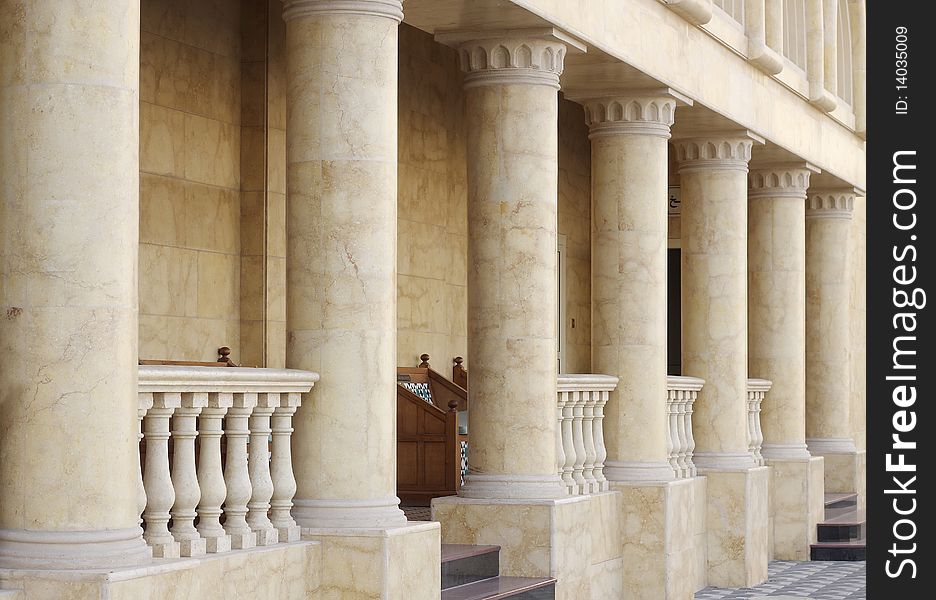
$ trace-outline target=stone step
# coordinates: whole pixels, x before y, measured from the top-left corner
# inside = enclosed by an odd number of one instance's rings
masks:
[[[866,516],[864,511],[858,511],[854,509],[831,509],[826,511],[826,519],[817,525],[818,542],[843,542],[857,540],[864,537],[866,525]]]
[[[493,577],[442,590],[441,600],[496,600],[508,598],[515,600],[555,600],[555,578],[501,577]]]
[[[824,499],[824,504],[826,509],[835,508],[855,508],[857,505],[858,494],[854,492],[847,493],[826,493]]]
[[[442,544],[441,551],[441,569],[442,589],[444,590],[482,580],[496,578],[499,574],[499,555],[500,547],[495,545]]]
[[[814,561],[866,561],[866,539],[863,537],[858,539],[842,542],[821,542],[811,545],[810,559]]]

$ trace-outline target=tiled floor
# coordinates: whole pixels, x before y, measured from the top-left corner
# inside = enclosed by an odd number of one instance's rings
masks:
[[[695,600],[796,600],[800,599],[821,600],[866,600],[866,562],[836,562],[832,561],[808,562],[774,561],[769,565],[769,578],[767,582],[753,588],[731,589],[707,588],[696,593]]]
[[[401,507],[408,521],[431,521],[431,507],[415,506],[401,506]]]

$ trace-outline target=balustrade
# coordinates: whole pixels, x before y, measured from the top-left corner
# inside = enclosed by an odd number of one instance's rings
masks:
[[[761,426],[760,416],[762,403],[772,385],[771,381],[760,379],[749,379],[747,387],[748,399],[748,435],[749,449],[757,466],[762,466],[766,464],[761,452],[764,438]]]
[[[145,529],[144,536],[155,557],[195,556],[298,540],[300,531],[290,513],[296,488],[290,448],[292,419],[301,402],[301,394],[309,392],[318,378],[316,373],[295,370],[165,365],[140,365],[139,374],[138,412],[145,455],[140,480],[139,502]],[[226,444],[222,463],[222,437]]]
[[[683,376],[668,376],[667,381],[667,427],[668,431],[667,440],[670,464],[677,479],[682,479],[696,476],[697,471],[692,458],[695,445],[692,430],[692,420],[693,406],[704,383],[702,379]]]
[[[605,375],[575,374],[569,375],[563,374],[558,377],[557,428],[557,472],[565,484],[570,495],[584,495],[609,490],[609,485],[603,473],[604,462],[607,457],[603,431],[604,409],[611,391],[615,389],[619,378]]]

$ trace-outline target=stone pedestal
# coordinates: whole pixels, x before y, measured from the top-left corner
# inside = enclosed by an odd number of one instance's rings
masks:
[[[805,358],[806,276],[805,198],[810,175],[816,170],[805,164],[760,165],[749,174],[748,261],[749,300],[749,369],[751,375],[771,380],[772,386],[762,405],[760,419],[764,438],[762,454],[773,468],[771,480],[773,553],[776,558],[786,560],[809,560],[810,545],[816,539],[816,522],[823,518],[823,482],[814,480],[815,468],[821,469],[822,461],[810,460],[805,438],[806,424],[806,362]]]
[[[665,481],[675,478],[668,457],[665,403],[660,400],[666,397],[667,265],[667,143],[676,107],[676,99],[662,94],[601,97],[585,101],[586,119],[589,124],[592,153],[592,372],[617,376],[620,380],[605,409],[604,436],[608,451],[604,472],[609,481]]]
[[[849,235],[855,194],[853,189],[833,190],[816,190],[810,189],[806,205],[806,429],[807,442],[811,455],[825,456],[826,492],[856,492],[858,488],[860,458],[853,437],[851,418],[851,366],[849,358],[851,350],[850,279]]]
[[[435,498],[432,502],[433,519],[442,523],[442,538],[445,543],[492,545],[500,546],[500,574],[507,576],[532,577],[556,577],[556,600],[578,600],[586,598],[628,598],[626,584],[621,575],[626,566],[622,554],[622,535],[625,531],[621,518],[624,498],[620,492],[611,491],[592,495],[550,500],[477,499],[457,497]]]
[[[0,567],[39,569],[104,568],[146,562],[152,554],[140,535],[138,502],[139,464],[137,429],[137,260],[139,237],[139,1],[113,0],[91,3],[14,0],[0,4],[0,65],[0,239],[0,421]]]
[[[693,458],[700,475],[707,475],[708,583],[723,587],[751,586],[767,579],[768,469],[757,467],[748,441],[747,262],[747,167],[755,137],[745,131],[679,140],[676,144],[682,199],[682,363],[684,373],[706,380],[694,406],[693,433],[696,444]]]
[[[471,435],[469,473],[458,495],[476,498],[554,498],[566,494],[557,472],[557,441],[555,410],[557,387],[556,325],[557,275],[558,96],[559,78],[567,48],[561,35],[538,30],[527,37],[521,30],[477,39],[459,39],[458,34],[447,34],[438,40],[457,45],[465,78],[468,142],[468,350],[471,361],[469,428]]]
[[[401,2],[389,0],[293,0],[285,2],[288,75],[287,167],[288,193],[288,248],[287,291],[288,367],[319,371],[322,380],[294,418],[293,450],[297,491],[292,515],[300,526],[321,528],[398,526],[406,523],[395,494],[396,335],[397,97],[398,26],[402,18]]]

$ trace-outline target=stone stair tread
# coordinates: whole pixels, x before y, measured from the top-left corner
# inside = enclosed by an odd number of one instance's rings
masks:
[[[811,548],[843,548],[856,547],[854,548],[866,547],[866,537],[846,541],[824,542],[818,542],[811,544]]]
[[[497,600],[503,598],[508,598],[526,592],[555,585],[556,579],[547,577],[534,578],[526,577],[509,577],[499,576],[443,590],[441,596],[441,600]]]
[[[446,544],[441,544],[441,561],[442,563],[478,556],[485,554],[499,552],[501,546],[493,545]]]
[[[857,502],[858,492],[850,492],[846,493],[824,493],[824,503],[827,507],[831,504],[835,504],[848,501],[853,501]]]

